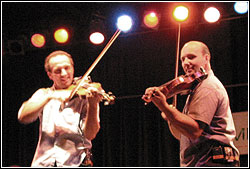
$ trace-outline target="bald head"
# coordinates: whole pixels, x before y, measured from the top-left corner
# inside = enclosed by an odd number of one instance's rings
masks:
[[[200,50],[201,50],[201,51],[203,55],[207,54],[209,56],[209,60],[210,62],[211,56],[209,49],[206,44],[200,41],[190,41],[186,43],[185,43],[182,49],[182,50],[186,48],[186,47],[193,48],[195,51],[195,49]]]
[[[185,43],[182,49],[181,50],[181,54],[180,58],[182,62],[182,66],[185,72],[189,74],[199,70],[202,66],[207,72],[211,69],[210,62],[210,58],[211,58],[209,50],[207,46],[207,45],[202,42],[198,41],[190,41],[186,43]]]

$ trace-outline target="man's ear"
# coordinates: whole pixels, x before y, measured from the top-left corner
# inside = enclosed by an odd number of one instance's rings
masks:
[[[50,80],[54,80],[52,78],[51,72],[48,71],[47,74]]]
[[[210,55],[209,54],[205,54],[205,59],[208,63],[210,60]]]

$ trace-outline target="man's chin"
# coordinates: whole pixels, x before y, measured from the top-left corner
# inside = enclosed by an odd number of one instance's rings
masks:
[[[65,89],[70,88],[68,87],[72,84],[70,83],[62,83],[61,85],[62,89]]]

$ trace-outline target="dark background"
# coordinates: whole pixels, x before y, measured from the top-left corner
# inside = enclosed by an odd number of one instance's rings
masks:
[[[17,121],[17,113],[23,101],[27,100],[38,88],[51,86],[52,82],[48,78],[44,70],[43,64],[46,56],[53,51],[59,49],[64,50],[72,54],[75,62],[75,76],[80,76],[84,74],[100,53],[116,30],[116,18],[123,12],[132,15],[134,22],[132,30],[126,33],[121,33],[95,68],[90,74],[93,81],[101,83],[106,92],[111,91],[117,98],[114,105],[105,106],[101,103],[101,128],[97,136],[93,141],[93,159],[95,167],[179,167],[179,143],[171,134],[165,121],[161,118],[159,110],[152,104],[145,105],[141,98],[147,87],[160,85],[174,78],[175,71],[178,25],[171,18],[174,2],[141,3],[115,2],[72,2],[68,3],[22,2],[2,2],[2,109],[2,166],[30,166],[35,150],[38,139],[39,121],[27,125],[21,124]],[[212,57],[211,63],[215,74],[225,86],[228,92],[232,112],[248,111],[248,13],[240,16],[233,11],[233,2],[201,2],[199,3],[184,3],[189,6],[190,14],[189,20],[181,24],[181,32],[180,47],[189,40],[200,40],[207,44],[211,51]],[[106,33],[105,45],[95,46],[89,43],[88,36],[91,21],[98,19],[104,22],[103,28]],[[143,12],[150,9],[154,9],[161,13],[160,25],[157,30],[148,29],[142,26],[142,20]],[[219,23],[208,24],[202,19],[203,10],[210,5],[214,5],[221,10],[221,19]],[[71,34],[69,43],[65,45],[57,45],[52,38],[53,30],[61,26],[67,26]],[[47,37],[47,43],[45,47],[40,49],[31,46],[29,39],[34,32],[44,32]],[[177,108],[182,111],[186,96],[178,96]],[[241,166],[248,166],[248,155],[241,155]],[[179,75],[183,74],[180,64],[179,66]]]

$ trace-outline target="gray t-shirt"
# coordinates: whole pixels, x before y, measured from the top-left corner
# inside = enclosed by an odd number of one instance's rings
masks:
[[[197,140],[192,140],[181,134],[180,145],[180,166],[201,166],[210,158],[211,158],[209,154],[211,150],[211,140],[217,140],[234,148],[239,155],[239,152],[233,143],[236,133],[232,115],[230,107],[229,99],[226,91],[224,87],[217,77],[215,77],[212,70],[208,73],[208,77],[196,86],[192,93],[188,97],[183,112],[192,118],[197,121],[204,130],[201,136]]]

